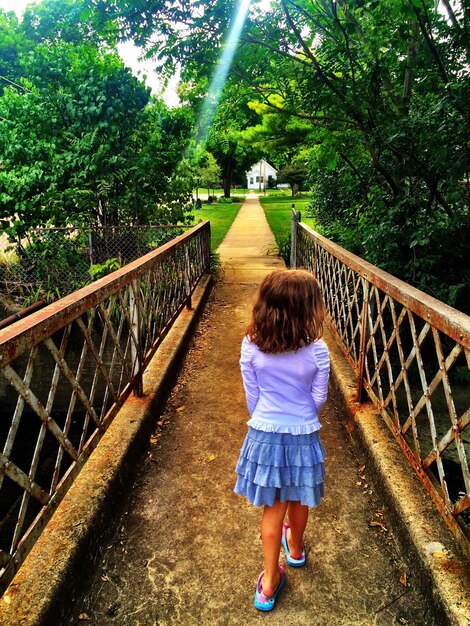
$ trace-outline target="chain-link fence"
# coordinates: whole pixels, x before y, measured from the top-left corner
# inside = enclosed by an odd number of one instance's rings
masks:
[[[61,297],[144,255],[154,249],[166,243],[185,231],[191,226],[158,225],[156,226],[126,226],[99,228],[42,228],[31,231],[26,238],[16,245],[7,246],[0,260],[0,291],[24,306],[42,298],[49,300]]]

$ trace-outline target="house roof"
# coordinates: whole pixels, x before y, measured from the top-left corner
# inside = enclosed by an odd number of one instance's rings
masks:
[[[258,166],[261,166],[262,163],[264,163],[275,172],[277,173],[277,170],[269,163],[264,159],[261,159],[261,160],[252,165],[246,173],[247,174],[249,174],[255,168]]]

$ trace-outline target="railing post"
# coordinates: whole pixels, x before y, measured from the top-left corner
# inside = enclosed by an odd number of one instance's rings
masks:
[[[300,212],[295,212],[295,206],[296,205],[292,204],[291,215],[291,245],[290,266],[294,269],[297,265],[297,224],[301,221],[301,216]]]
[[[357,380],[357,401],[361,404],[363,393],[363,380],[365,365],[365,353],[367,333],[368,305],[369,297],[370,284],[366,279],[362,279],[365,285],[363,288],[363,300],[361,316],[360,337]]]
[[[186,306],[190,311],[192,309],[191,286],[191,282],[190,278],[191,274],[191,268],[190,259],[189,246],[187,243],[184,248],[185,258],[185,286],[187,297],[187,302]]]
[[[139,280],[135,279],[129,286],[130,290],[129,301],[131,328],[131,333],[136,339],[136,344],[131,339],[131,356],[133,364],[132,377],[137,379],[137,383],[135,390],[135,395],[139,397],[143,396],[143,383],[142,350],[140,326],[140,315],[138,294],[139,292]]]
[[[210,221],[208,224],[207,231],[208,229],[207,235],[204,239],[204,253],[206,257],[207,262],[206,265],[206,269],[207,273],[211,273],[211,230]]]
[[[93,240],[92,231],[90,228],[88,232],[89,246],[89,255],[90,265],[91,267],[94,263],[93,250]]]

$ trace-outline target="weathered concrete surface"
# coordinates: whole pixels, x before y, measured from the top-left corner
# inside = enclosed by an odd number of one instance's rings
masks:
[[[399,447],[394,441],[380,414],[371,403],[357,404],[356,399],[356,380],[333,337],[327,332],[327,338],[332,359],[332,386],[341,399],[348,416],[348,430],[354,433],[362,445],[370,471],[376,484],[381,486],[381,497],[388,516],[399,536],[402,549],[415,565],[419,586],[432,598],[437,623],[470,626],[470,572],[469,565],[416,475],[412,472]]]
[[[142,468],[116,535],[104,548],[104,555],[87,596],[76,607],[72,623],[104,626],[251,625],[267,620],[274,626],[369,626],[465,624],[462,612],[446,615],[430,601],[432,594],[424,595],[420,586],[422,563],[413,552],[402,552],[384,504],[385,489],[373,487],[374,465],[361,454],[349,432],[342,412],[330,398],[323,413],[323,436],[327,452],[326,499],[311,515],[306,536],[309,558],[307,567],[299,570],[288,569],[288,582],[272,615],[258,614],[252,604],[255,582],[262,565],[259,535],[260,511],[233,494],[234,467],[246,429],[247,414],[238,366],[239,348],[256,288],[262,276],[279,262],[260,254],[271,241],[256,200],[246,203],[220,249],[228,265],[225,280],[216,287],[183,371],[171,397],[151,439],[149,457]],[[412,489],[419,492],[420,484],[414,483]]]
[[[29,626],[33,625],[61,626],[74,605],[77,590],[93,569],[99,546],[108,541],[110,528],[115,524],[115,517],[121,514],[132,482],[147,450],[148,438],[155,426],[153,417],[162,409],[174,382],[178,368],[186,351],[189,339],[203,310],[213,281],[207,276],[193,294],[193,310],[184,310],[163,342],[144,375],[144,398],[130,397],[120,411],[67,494],[21,568],[0,601],[0,625],[5,626]]]
[[[285,267],[284,263],[274,255],[268,253],[275,245],[275,241],[263,211],[255,194],[250,194],[239,212],[237,217],[231,227],[218,250],[225,269],[224,284],[239,284],[246,283],[258,285],[265,275],[277,268]]]

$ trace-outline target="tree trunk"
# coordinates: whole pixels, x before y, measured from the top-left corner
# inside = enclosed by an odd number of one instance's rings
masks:
[[[225,175],[223,181],[224,198],[231,198],[231,182],[232,178],[233,160],[231,156],[229,156],[226,165],[225,171]]]

